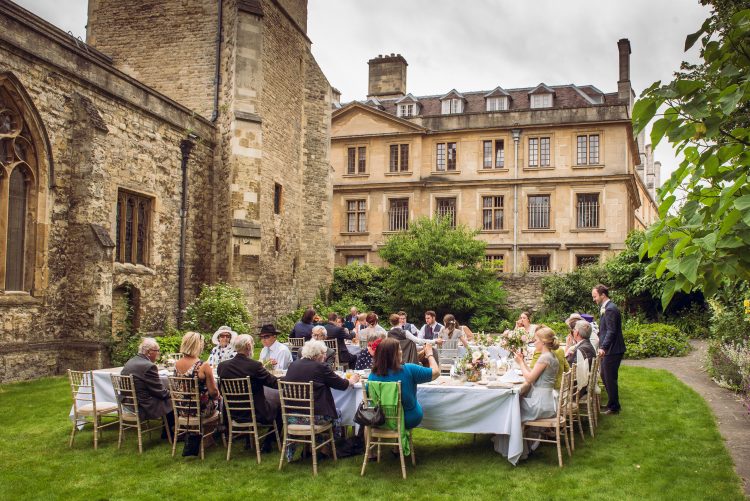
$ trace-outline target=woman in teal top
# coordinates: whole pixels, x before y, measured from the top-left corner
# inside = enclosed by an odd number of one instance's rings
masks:
[[[400,345],[396,339],[386,338],[376,346],[372,372],[369,377],[369,381],[392,382],[401,382],[402,402],[406,429],[410,429],[419,425],[423,416],[423,411],[417,400],[417,384],[426,383],[435,379],[441,374],[433,353],[431,344],[424,344],[425,354],[429,362],[429,368],[409,363],[402,365],[402,361]]]

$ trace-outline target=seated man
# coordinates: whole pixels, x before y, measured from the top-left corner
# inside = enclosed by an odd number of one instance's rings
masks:
[[[174,427],[174,417],[171,400],[168,391],[162,384],[155,362],[160,354],[160,347],[154,338],[143,338],[139,346],[139,353],[126,363],[121,372],[123,376],[132,376],[138,402],[138,411],[141,419],[160,419],[166,415],[171,432]],[[162,435],[166,438],[166,433]]]
[[[232,359],[221,362],[218,366],[217,372],[220,379],[231,379],[249,377],[257,421],[262,424],[272,424],[275,420],[280,434],[282,429],[280,402],[278,391],[278,380],[263,367],[262,363],[253,359],[254,340],[250,335],[242,334],[235,339],[233,347],[237,355]],[[251,418],[249,411],[232,411],[232,419],[237,422],[249,422]],[[275,439],[272,434],[265,438],[262,451],[269,452]]]
[[[351,368],[355,367],[357,357],[349,352],[344,341],[353,339],[357,337],[349,332],[343,327],[336,324],[338,316],[334,311],[328,315],[328,323],[324,326],[326,330],[328,340],[337,339],[337,342],[339,354],[339,362],[342,364],[347,364]]]
[[[391,328],[387,334],[387,338],[393,338],[399,341],[402,355],[402,362],[417,364],[418,362],[418,352],[417,345],[412,340],[407,337],[407,333],[399,326],[400,322],[400,318],[398,314],[390,314],[389,321]]]
[[[327,337],[327,332],[324,326],[315,326],[312,330],[312,339],[321,341],[325,341]],[[326,353],[326,358],[324,363],[330,367],[335,370],[337,369],[336,364],[336,351],[332,348],[328,347]]]
[[[596,352],[593,346],[589,340],[592,328],[590,323],[585,320],[579,320],[575,325],[573,332],[573,337],[575,344],[567,348],[565,353],[568,363],[572,365],[577,359],[577,352],[580,351],[591,367],[592,359],[596,357]]]
[[[259,336],[264,347],[261,351],[260,356],[260,361],[263,362],[270,360],[273,369],[286,370],[292,361],[292,356],[291,352],[287,346],[277,341],[278,332],[272,324],[267,324],[262,326]]]

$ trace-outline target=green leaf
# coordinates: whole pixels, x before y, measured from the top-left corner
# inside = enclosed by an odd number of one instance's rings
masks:
[[[634,129],[634,133],[637,134],[641,132],[651,120],[655,114],[658,108],[658,104],[656,100],[652,98],[646,98],[637,101],[633,107],[632,114],[632,118]]]
[[[662,305],[662,309],[665,310],[671,301],[672,297],[674,296],[675,288],[676,283],[675,280],[669,280],[664,284],[664,288],[662,294],[661,301]]]
[[[694,80],[678,80],[675,82],[675,86],[678,92],[683,96],[687,96],[702,88],[704,86],[703,82],[698,81]]]
[[[742,212],[737,209],[732,209],[723,219],[719,231],[719,237],[725,236],[727,232],[734,227],[735,224],[740,220],[742,216]]]
[[[676,199],[676,195],[670,195],[661,202],[658,209],[660,217],[665,217],[672,205]]]
[[[678,270],[692,285],[696,284],[697,278],[698,266],[700,259],[699,254],[693,254],[686,257],[681,260]]]
[[[649,243],[648,252],[648,256],[652,257],[659,253],[666,243],[667,243],[669,239],[668,235],[661,235]]]
[[[734,200],[734,205],[738,210],[742,211],[746,211],[750,210],[750,195],[744,195]]]
[[[722,112],[726,115],[730,115],[742,98],[744,93],[743,89],[734,84],[721,92],[719,102]]]
[[[650,138],[651,136],[652,146],[654,149],[659,143],[663,137],[668,128],[671,124],[670,120],[666,118],[662,118],[653,123]]]
[[[691,48],[700,37],[709,28],[710,24],[708,19],[704,21],[704,22],[700,29],[696,32],[687,36],[685,41],[684,50],[686,52]]]

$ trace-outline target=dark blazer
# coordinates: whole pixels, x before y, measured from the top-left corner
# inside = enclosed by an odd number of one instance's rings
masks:
[[[567,358],[568,363],[571,365],[577,361],[577,352],[580,350],[586,360],[589,361],[589,366],[590,368],[592,363],[591,361],[596,355],[594,348],[590,341],[587,339],[583,339],[576,349],[573,350]]]
[[[129,375],[133,377],[136,394],[138,401],[139,413],[142,419],[158,419],[168,414],[172,411],[172,405],[168,390],[163,387],[156,365],[147,358],[146,355],[139,354],[127,361],[122,370],[121,375],[125,376]]]
[[[327,334],[327,339],[338,339],[339,362],[344,363],[348,363],[356,360],[356,356],[352,355],[346,348],[345,341],[353,339],[354,335],[346,331],[343,327],[339,327],[334,324],[329,322],[325,326]]]
[[[616,355],[625,353],[626,349],[622,329],[622,321],[620,312],[616,305],[610,300],[606,305],[605,312],[600,316],[599,329],[600,349],[604,350],[606,354]]]
[[[312,323],[308,324],[300,321],[295,324],[292,330],[289,337],[296,338],[303,338],[307,341],[311,340],[312,334],[312,329],[314,326]]]
[[[217,373],[220,379],[229,379],[250,377],[251,388],[257,419],[264,423],[269,423],[273,421],[276,416],[269,406],[265,398],[263,387],[266,386],[274,389],[278,389],[278,382],[277,378],[268,372],[259,361],[249,358],[243,354],[238,354],[232,359],[221,362],[218,366]],[[241,422],[251,419],[250,412],[242,412],[234,411],[232,417],[236,421]]]
[[[336,417],[337,415],[335,403],[330,389],[344,390],[349,387],[349,381],[336,375],[332,369],[327,365],[310,359],[300,358],[289,365],[286,375],[282,379],[283,381],[296,382],[307,382],[314,381],[314,415]]]
[[[418,364],[418,350],[414,342],[406,337],[405,331],[399,327],[394,327],[387,332],[387,337],[397,339],[399,342],[402,353],[402,363],[409,363]]]

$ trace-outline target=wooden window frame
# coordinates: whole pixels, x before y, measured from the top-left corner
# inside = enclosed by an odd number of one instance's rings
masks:
[[[367,199],[346,199],[345,202],[346,206],[345,211],[346,218],[345,219],[345,233],[367,233]],[[350,221],[350,217],[354,217],[354,230],[351,229]],[[364,214],[364,221],[359,217]],[[354,208],[350,208],[350,204],[354,204]]]
[[[117,203],[119,218],[116,217],[116,228],[120,230],[116,237],[115,262],[137,265],[149,266],[151,259],[151,243],[153,227],[153,212],[154,197],[119,188]],[[138,252],[139,248],[137,232],[140,221],[138,212],[139,202],[147,204],[145,210],[148,215],[141,253],[143,257],[142,262],[138,262]],[[127,203],[129,199],[134,200],[133,217],[131,225],[130,260],[126,260],[127,232]]]

